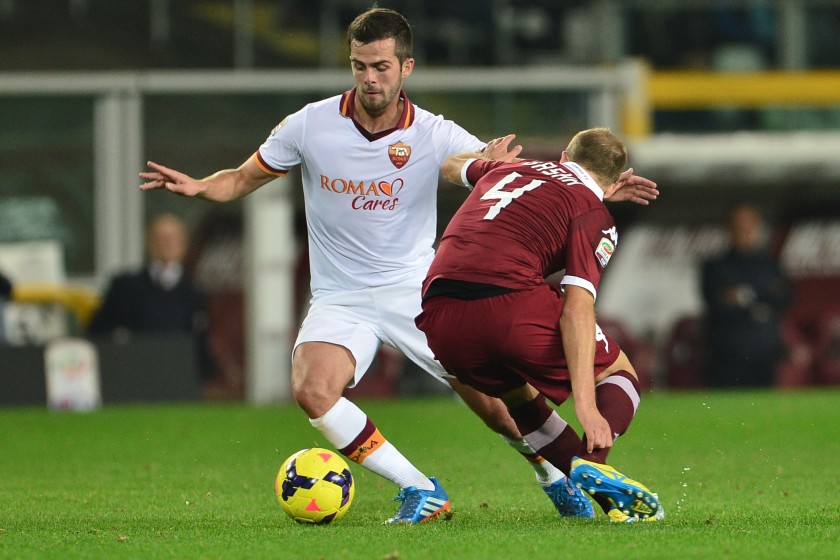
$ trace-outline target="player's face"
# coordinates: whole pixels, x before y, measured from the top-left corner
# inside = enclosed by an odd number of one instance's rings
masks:
[[[413,59],[408,59],[401,64],[395,53],[395,42],[393,38],[389,38],[365,44],[351,42],[350,54],[351,66],[355,79],[357,96],[364,109],[372,116],[379,116],[393,103],[397,103],[397,96],[402,86],[403,79],[409,75],[413,67]]]

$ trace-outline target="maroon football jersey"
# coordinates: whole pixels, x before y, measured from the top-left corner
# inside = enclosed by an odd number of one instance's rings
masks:
[[[548,275],[566,269],[561,283],[577,285],[588,290],[595,296],[604,269],[617,244],[615,222],[603,202],[603,191],[582,167],[572,162],[566,163],[525,160],[515,163],[475,160],[468,165],[466,177],[474,189],[448,225],[424,285],[424,291],[433,280],[440,278],[496,285],[515,290],[540,285]]]

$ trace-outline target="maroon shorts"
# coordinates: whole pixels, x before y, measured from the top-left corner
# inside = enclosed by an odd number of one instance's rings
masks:
[[[463,383],[471,386],[488,395],[499,397],[527,382],[552,401],[558,405],[567,399],[571,390],[570,378],[563,347],[559,322],[562,309],[562,297],[557,289],[545,284],[534,288],[476,300],[463,300],[442,296],[432,298],[423,303],[423,312],[416,318],[416,325],[425,333],[431,350],[449,373],[454,375]],[[596,376],[617,359],[620,351],[619,344],[598,329],[594,370]]]

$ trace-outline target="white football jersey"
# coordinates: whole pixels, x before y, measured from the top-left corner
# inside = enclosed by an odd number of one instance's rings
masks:
[[[357,126],[353,117],[354,89],[340,95],[310,104],[284,119],[272,132],[254,156],[259,166],[268,173],[283,175],[295,165],[301,164],[309,243],[312,299],[332,293],[390,284],[415,277],[422,281],[434,257],[433,246],[436,235],[436,206],[439,166],[446,157],[454,153],[478,150],[485,144],[453,122],[414,106],[403,92],[404,108],[398,128],[373,136]]]

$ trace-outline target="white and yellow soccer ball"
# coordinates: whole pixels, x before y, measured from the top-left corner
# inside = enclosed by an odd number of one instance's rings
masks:
[[[310,448],[296,452],[285,460],[278,473],[275,484],[276,495],[283,510],[294,520],[301,523],[327,524],[341,518],[348,510],[352,502],[355,490],[353,477],[347,464],[338,453],[322,448]]]

